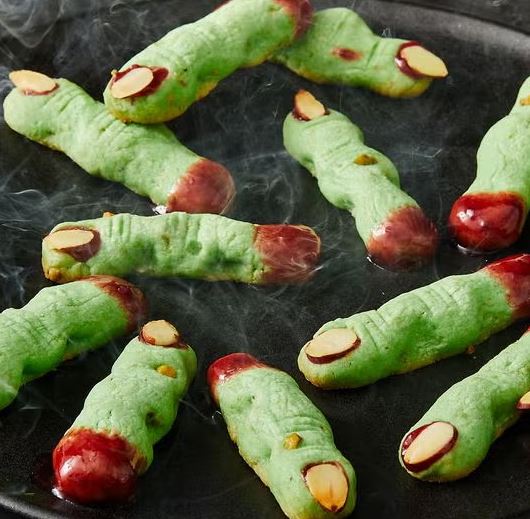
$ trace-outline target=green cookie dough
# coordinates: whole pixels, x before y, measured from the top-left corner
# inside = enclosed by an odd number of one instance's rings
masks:
[[[358,232],[368,250],[368,254],[374,262],[389,268],[401,269],[419,266],[430,260],[436,250],[438,242],[436,229],[409,195],[400,189],[398,172],[392,162],[385,155],[365,145],[362,131],[344,115],[332,110],[328,110],[308,92],[302,91],[295,96],[295,108],[286,118],[283,129],[284,143],[287,151],[317,179],[319,188],[326,199],[336,207],[347,210],[354,216]]]
[[[114,116],[122,120],[144,123],[163,122],[174,118],[185,112],[190,105],[207,95],[222,80],[240,68],[255,66],[265,61],[280,48],[293,42],[296,36],[305,29],[311,18],[312,11],[308,0],[231,0],[203,18],[193,23],[176,28],[129,60],[111,80],[104,93],[105,104]],[[147,73],[147,82],[144,77]]]
[[[530,390],[530,334],[526,333],[522,338],[508,347],[482,367],[478,372],[457,383],[445,392],[407,434],[401,443],[399,456],[402,466],[414,477],[429,481],[450,481],[464,477],[477,468],[486,456],[491,445],[501,434],[519,418],[521,408],[528,408],[528,402],[521,407],[519,399]],[[414,441],[419,439],[421,432],[426,434],[422,440],[423,448],[410,458],[417,463],[405,463],[404,457]],[[428,427],[443,421],[448,430],[447,437],[436,438],[427,434]],[[453,435],[452,439],[449,426],[453,426]]]
[[[350,515],[355,505],[356,497],[356,477],[350,462],[340,453],[334,444],[333,435],[326,418],[301,391],[295,381],[287,374],[264,364],[247,354],[237,353],[222,358],[213,363],[208,370],[208,379],[211,391],[221,410],[232,440],[237,444],[240,454],[270,489],[285,514],[292,519],[319,519],[342,518]],[[316,467],[320,474],[315,480],[310,471]]]
[[[314,272],[320,250],[320,240],[314,231],[307,226],[283,225],[259,225],[233,220],[217,215],[193,215],[178,212],[159,216],[146,217],[124,214],[72,223],[64,223],[57,225],[43,241],[42,250],[42,262],[45,276],[57,282],[66,282],[98,273],[127,275],[135,273],[159,277],[178,276],[211,280],[228,280],[258,284],[303,281]]]
[[[493,263],[473,274],[447,277],[431,284],[400,295],[379,308],[326,323],[302,349],[298,358],[299,368],[310,382],[322,388],[351,388],[369,384],[387,376],[407,372],[463,352],[513,323],[518,318],[530,315],[530,255],[522,254]]]
[[[182,145],[168,128],[162,125],[148,127],[134,124],[127,125],[113,118],[102,103],[96,101],[77,85],[64,79],[52,79],[31,71],[15,71],[10,76],[15,84],[20,85],[9,93],[4,102],[4,119],[12,129],[32,140],[56,150],[62,151],[87,172],[92,175],[121,183],[136,193],[149,198],[155,203],[165,207],[161,211],[213,212],[218,213],[226,209],[234,195],[234,185],[229,172],[220,165],[197,155]],[[52,90],[36,93],[21,81],[36,81],[44,78],[56,85]]]
[[[197,366],[196,356],[193,350],[181,341],[177,330],[168,321],[152,321],[144,326],[139,336],[129,343],[113,365],[111,373],[91,390],[81,412],[56,448],[53,456],[57,487],[65,496],[79,502],[92,502],[129,497],[129,492],[133,490],[136,477],[147,470],[153,459],[153,445],[169,432],[176,417],[179,403],[195,375]],[[78,460],[80,450],[85,450],[82,461]]]
[[[423,49],[418,43],[394,38],[382,38],[374,34],[358,14],[348,8],[330,8],[315,13],[312,24],[306,34],[292,45],[281,50],[273,57],[273,61],[283,64],[298,75],[318,83],[332,83],[367,88],[385,96],[396,97],[414,97],[423,93],[431,85],[432,78],[414,71],[400,55],[400,51],[407,46],[418,46]],[[448,74],[440,59],[433,56],[430,60],[435,60],[439,69],[440,78]]]
[[[530,206],[530,78],[527,78],[520,89],[514,106],[509,114],[492,126],[483,138],[477,154],[477,169],[476,178],[468,189],[454,204],[449,217],[449,222],[458,243],[466,249],[482,252],[494,251],[510,246],[520,237]]]
[[[22,385],[52,370],[65,359],[73,358],[83,352],[97,348],[125,333],[135,326],[145,312],[145,304],[142,293],[136,288],[125,281],[107,276],[96,276],[91,278],[62,286],[49,287],[42,290],[21,309],[6,309],[0,315],[0,325],[3,331],[0,347],[0,409],[4,408],[13,401]]]

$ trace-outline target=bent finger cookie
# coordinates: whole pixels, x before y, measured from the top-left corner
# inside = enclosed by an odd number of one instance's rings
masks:
[[[375,310],[368,311],[326,323],[302,349],[298,358],[299,368],[310,382],[317,386],[330,389],[362,386],[391,375],[407,372],[463,352],[514,322],[518,318],[530,316],[530,255],[522,254],[495,262],[472,274],[447,277],[424,287],[402,294]]]
[[[122,120],[146,123],[163,122],[176,117],[186,111],[191,104],[207,95],[220,81],[240,68],[258,65],[266,60],[281,47],[289,44],[305,30],[311,19],[312,9],[309,0],[231,0],[200,20],[177,28],[129,60],[119,72],[115,72],[104,93],[105,103],[114,116]]]
[[[392,38],[382,38],[374,34],[358,14],[348,8],[331,8],[315,13],[312,24],[304,36],[290,46],[280,50],[272,59],[284,65],[297,74],[318,83],[332,83],[367,88],[385,96],[396,97],[414,97],[423,93],[429,86],[434,78],[442,78],[448,75],[447,68],[442,60],[427,50],[418,42]]]
[[[135,328],[138,322],[143,319],[146,313],[146,303],[143,295],[139,289],[123,280],[109,276],[94,276],[84,280],[62,286],[49,287],[42,290],[21,309],[7,309],[0,314],[0,325],[3,330],[0,341],[0,410],[13,401],[22,385],[49,372],[64,360],[72,358],[85,351],[94,349]]]
[[[486,456],[491,444],[510,426],[520,417],[521,410],[530,408],[530,335],[528,331],[521,339],[509,346],[486,364],[476,373],[457,383],[444,393],[404,437],[400,445],[399,460],[409,474],[419,479],[430,481],[449,481],[463,478],[477,468]]]
[[[53,451],[53,465],[57,489],[63,497],[81,503],[94,503],[110,501],[125,501],[134,495],[137,477],[147,470],[153,459],[153,445],[168,433],[176,417],[179,404],[196,372],[196,357],[194,351],[182,341],[176,329],[166,321],[152,321],[144,325],[139,336],[129,343],[113,365],[110,375],[95,386],[88,395],[81,413]]]
[[[228,280],[257,284],[297,282],[307,279],[315,270],[320,251],[320,239],[311,228],[300,225],[259,225],[233,220],[217,215],[192,215],[185,213],[172,213],[164,215],[146,217],[124,214],[72,223],[59,224],[44,238],[42,248],[42,262],[46,277],[58,282],[65,282],[99,273],[127,275],[134,273],[156,276],[179,276],[212,280]]]
[[[453,205],[449,219],[450,226],[459,245],[472,251],[487,252],[505,248],[512,244],[519,238],[530,207],[530,77],[522,85],[515,104],[510,113],[494,125],[486,134],[482,141],[477,154],[477,176],[467,191]]]
[[[97,102],[78,86],[64,79],[52,79],[33,71],[16,71],[9,75],[16,87],[4,100],[4,118],[12,129],[32,140],[56,150],[63,152],[90,174],[123,184],[136,193],[149,198],[168,212],[175,211],[222,213],[234,197],[235,189],[231,175],[223,166],[197,155],[182,145],[168,128],[162,125],[149,127],[133,124],[127,125],[113,118],[102,103]]]
[[[301,391],[295,381],[286,373],[271,367],[244,353],[236,353],[218,359],[208,369],[208,382],[213,396],[220,408],[232,440],[237,444],[240,454],[270,489],[286,516],[295,519],[325,519],[348,516],[354,508],[356,499],[356,480],[354,470],[349,462],[338,450],[334,444],[332,431],[325,417]]]
[[[381,153],[365,145],[362,132],[343,114],[327,109],[308,92],[302,90],[296,95],[294,111],[287,116],[284,125],[284,143],[287,151],[317,179],[320,190],[328,201],[339,208],[348,210],[354,216],[358,232],[366,246],[371,259],[382,266],[395,269],[413,268],[425,263],[434,255],[438,242],[437,232],[432,222],[427,218],[414,200],[400,189],[398,172],[392,162]]]

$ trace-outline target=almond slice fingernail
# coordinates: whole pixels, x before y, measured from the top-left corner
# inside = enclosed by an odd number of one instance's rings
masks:
[[[44,238],[43,242],[52,249],[68,254],[78,261],[85,262],[96,254],[100,250],[101,241],[99,233],[93,230],[78,228],[71,228],[69,229],[62,229],[51,233]]]
[[[458,435],[456,428],[451,423],[439,421],[431,423],[418,428],[407,435],[403,442],[401,452],[402,459],[405,466],[410,472],[420,472],[428,468],[453,448]]]
[[[94,234],[92,231],[84,229],[68,229],[66,230],[59,230],[48,235],[44,239],[48,245],[57,250],[62,250],[85,245],[91,242],[94,238]]]
[[[329,363],[344,356],[354,349],[360,344],[360,340],[356,334],[351,330],[347,328],[337,328],[328,330],[314,338],[305,345],[305,353],[309,360],[314,363],[319,364]]]
[[[305,90],[301,90],[295,95],[295,100],[293,113],[296,118],[306,121],[312,120],[327,114],[327,111],[323,104],[319,101],[309,92]]]
[[[150,85],[154,78],[153,71],[147,67],[139,67],[135,68],[131,68],[131,70],[112,83],[110,90],[113,97],[117,99],[123,99],[135,95],[142,91],[148,86]]]
[[[404,60],[411,70],[422,76],[437,78],[442,78],[448,76],[448,71],[446,66],[442,59],[437,56],[420,45],[412,45],[403,47],[400,53],[400,57]]]
[[[530,409],[530,391],[529,391],[522,396],[517,403],[516,408],[520,410],[525,410]]]
[[[16,70],[18,71],[13,71],[9,74],[9,78],[16,87],[18,89],[27,95],[40,95],[49,93],[57,88],[57,83],[49,77],[41,73],[29,70]]]
[[[339,512],[344,506],[348,496],[349,488],[348,479],[341,465],[334,462],[328,462],[309,466],[304,472],[304,478],[307,486],[310,492],[319,504],[325,509],[332,512]]]
[[[141,330],[139,338],[145,343],[157,346],[168,347],[179,345],[179,333],[173,325],[164,320],[158,320],[156,321],[151,321],[145,324]]]

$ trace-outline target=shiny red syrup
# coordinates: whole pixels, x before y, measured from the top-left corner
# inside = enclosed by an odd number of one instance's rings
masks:
[[[465,249],[476,252],[490,252],[510,246],[519,238],[524,222],[526,210],[524,201],[518,194],[507,192],[499,193],[477,193],[464,195],[457,200],[453,206],[449,218],[449,223],[456,240],[459,245]]]
[[[89,504],[128,501],[134,494],[136,486],[137,474],[131,461],[135,458],[135,449],[125,440],[117,436],[110,436],[104,433],[95,432],[88,429],[79,429],[64,436],[55,449],[52,456],[56,488],[61,497],[82,504]]]

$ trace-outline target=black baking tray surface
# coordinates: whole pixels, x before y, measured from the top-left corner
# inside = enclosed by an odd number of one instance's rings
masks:
[[[127,506],[90,509],[59,500],[47,488],[50,452],[80,410],[90,388],[106,375],[127,339],[68,363],[24,388],[16,402],[0,413],[0,504],[18,514],[41,518],[88,518],[279,519],[284,516],[269,491],[240,458],[207,391],[204,373],[212,360],[232,351],[247,351],[292,374],[331,423],[339,449],[352,461],[358,476],[358,505],[352,517],[359,519],[431,518],[446,519],[528,517],[530,478],[530,419],[523,418],[494,444],[486,460],[470,477],[454,483],[438,485],[415,481],[398,465],[397,450],[401,437],[445,389],[476,370],[520,335],[529,322],[517,324],[480,345],[472,355],[462,355],[406,375],[391,377],[359,390],[322,392],[305,381],[295,365],[299,349],[324,321],[375,307],[401,293],[449,275],[474,271],[493,258],[464,256],[449,240],[446,223],[451,204],[474,178],[476,150],[486,130],[510,110],[521,82],[530,72],[528,2],[491,1],[475,2],[387,2],[379,0],[314,1],[316,7],[353,6],[378,33],[419,40],[445,58],[452,75],[415,100],[391,100],[360,89],[312,84],[273,64],[236,72],[211,94],[170,125],[181,140],[195,151],[227,165],[235,177],[239,196],[229,216],[258,223],[303,223],[314,227],[323,239],[323,266],[312,280],[300,286],[259,288],[229,283],[135,278],[150,300],[152,317],[172,320],[199,355],[198,375],[183,403],[173,430],[155,449],[155,462],[141,481],[135,501]],[[443,240],[435,261],[417,273],[391,273],[369,263],[350,215],[326,203],[310,174],[289,157],[282,146],[281,126],[298,88],[309,88],[328,106],[345,112],[365,131],[367,144],[389,155],[399,168],[403,186],[438,224]],[[13,68],[30,68],[74,80],[99,99],[110,71],[175,26],[195,20],[213,9],[214,3],[206,0],[65,2],[58,0],[0,1],[0,98],[10,90],[7,74]],[[47,284],[40,269],[40,239],[57,222],[97,217],[104,211],[152,214],[150,203],[118,185],[88,176],[65,156],[32,143],[10,130],[0,117],[0,283],[2,308],[21,306]],[[518,245],[505,253],[530,250],[528,228]],[[495,9],[509,15],[496,23]]]

